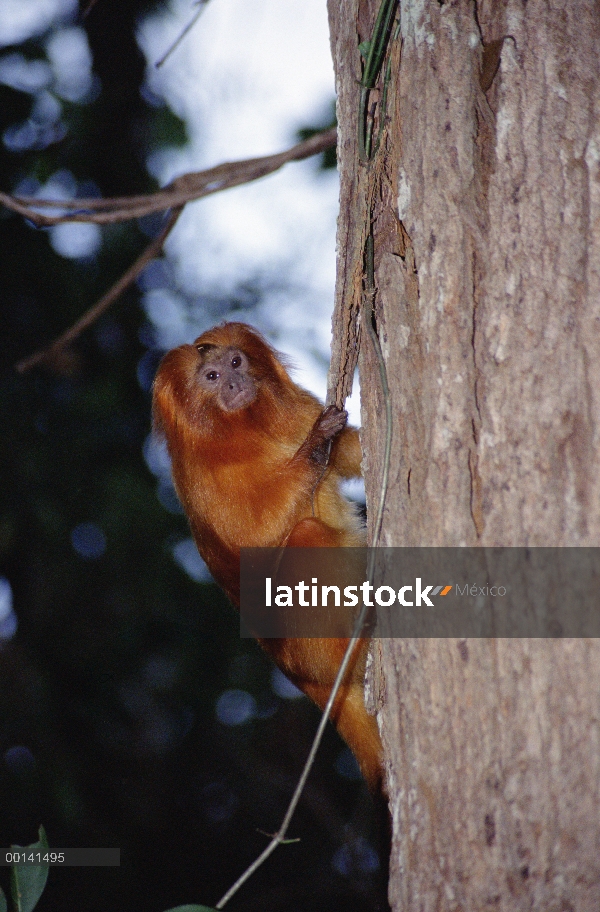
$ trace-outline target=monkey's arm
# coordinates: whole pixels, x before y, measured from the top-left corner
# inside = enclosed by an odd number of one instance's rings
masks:
[[[325,408],[314,423],[307,437],[292,460],[292,464],[302,464],[315,465],[319,467],[325,467],[330,461],[330,452],[333,452],[334,442],[344,431],[347,420],[347,413],[332,405]]]

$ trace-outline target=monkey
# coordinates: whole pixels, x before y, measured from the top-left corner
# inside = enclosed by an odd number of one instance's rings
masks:
[[[358,430],[347,426],[347,413],[331,405],[324,409],[319,400],[292,381],[284,360],[253,327],[239,322],[228,322],[204,332],[195,342],[168,351],[159,365],[153,387],[153,414],[155,431],[165,437],[171,460],[173,481],[199,551],[214,578],[238,609],[240,598],[240,548],[245,547],[364,547],[365,534],[354,508],[340,493],[340,480],[361,475],[361,454]],[[382,786],[381,744],[376,722],[364,706],[364,677],[367,643],[364,639],[358,645],[348,673],[332,708],[331,719],[353,752],[370,789],[375,792]],[[261,646],[295,685],[323,710],[348,643],[346,638],[258,639]]]

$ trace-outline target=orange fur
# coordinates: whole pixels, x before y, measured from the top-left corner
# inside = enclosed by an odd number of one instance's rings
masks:
[[[357,430],[345,427],[332,435],[326,415],[317,399],[293,383],[279,356],[256,331],[242,323],[228,323],[210,329],[192,344],[167,352],[156,375],[153,403],[155,426],[166,438],[172,464],[174,484],[186,512],[197,547],[213,575],[234,603],[239,606],[239,559],[241,547],[277,547],[283,545],[308,547],[364,545],[364,535],[354,510],[339,491],[340,479],[360,475],[360,445]],[[347,644],[345,639],[264,639],[261,645],[295,684],[321,707],[325,705]],[[352,668],[333,708],[332,719],[356,756],[370,786],[376,788],[381,778],[380,742],[376,724],[364,707],[363,686],[366,646],[364,641],[357,649]],[[209,381],[199,374],[205,364],[216,365],[213,375],[224,365],[246,396],[243,407],[222,407],[207,386]],[[333,439],[328,463],[324,467],[319,461],[321,439]],[[244,362],[235,372],[227,365],[231,355]]]

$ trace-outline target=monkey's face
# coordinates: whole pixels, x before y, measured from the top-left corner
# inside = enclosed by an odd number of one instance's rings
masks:
[[[217,405],[225,412],[232,412],[244,408],[254,401],[257,393],[256,383],[251,373],[249,360],[242,350],[232,347],[224,347],[200,343],[197,347],[200,361],[197,373],[197,381],[200,387],[214,399]]]

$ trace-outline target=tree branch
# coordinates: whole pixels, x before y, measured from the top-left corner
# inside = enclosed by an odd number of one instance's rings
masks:
[[[75,339],[98,319],[117,299],[128,286],[132,284],[148,263],[159,254],[168,235],[174,226],[181,212],[183,206],[173,211],[161,233],[152,241],[134,263],[108,291],[80,318],[66,331],[45,348],[40,350],[17,363],[15,367],[19,373],[24,373],[40,363],[52,361],[61,350]]]
[[[173,209],[165,227],[121,278],[78,320],[65,332],[49,345],[17,363],[16,370],[23,374],[40,363],[52,361],[63,348],[72,342],[101,316],[139,275],[148,263],[160,253],[167,237],[174,226],[185,204],[195,199],[255,180],[277,170],[289,161],[300,160],[322,152],[336,143],[336,127],[315,135],[281,153],[265,157],[222,164],[205,171],[185,174],[154,195],[98,199],[77,199],[62,201],[41,200],[29,197],[16,197],[0,192],[0,203],[40,226],[50,226],[66,222],[79,221],[103,224],[119,222],[161,211]],[[40,214],[39,208],[56,208],[72,211],[55,216]]]
[[[39,227],[49,227],[65,222],[93,222],[99,224],[115,223],[137,218],[157,212],[180,207],[193,200],[236,186],[253,181],[276,171],[288,162],[303,159],[324,151],[336,143],[336,128],[331,128],[297,144],[286,151],[269,156],[221,164],[203,171],[184,174],[154,194],[101,199],[87,198],[63,200],[48,200],[31,197],[16,197],[0,191],[0,202],[7,208],[23,216]],[[39,209],[61,210],[57,215],[44,215]]]

